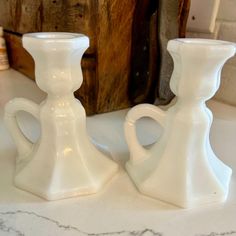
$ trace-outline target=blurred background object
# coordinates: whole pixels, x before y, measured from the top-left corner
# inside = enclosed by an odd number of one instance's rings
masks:
[[[5,70],[9,68],[9,65],[7,53],[6,44],[3,33],[3,27],[0,26],[0,70]]]

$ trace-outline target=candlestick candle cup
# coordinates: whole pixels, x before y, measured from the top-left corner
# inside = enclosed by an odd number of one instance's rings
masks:
[[[23,37],[23,47],[31,54],[35,61],[36,84],[47,93],[47,98],[39,105],[23,98],[16,98],[7,103],[5,110],[5,121],[14,139],[18,150],[18,154],[16,162],[16,170],[14,182],[17,187],[35,194],[48,200],[53,200],[81,195],[96,193],[114,176],[118,169],[118,165],[94,146],[91,142],[86,129],[86,115],[83,107],[79,100],[75,99],[73,92],[81,86],[83,78],[80,62],[83,54],[89,46],[89,40],[87,36],[81,34],[67,33],[47,33],[39,33],[25,34]],[[36,143],[31,143],[25,136],[20,129],[16,121],[16,113],[21,110],[28,112],[38,119],[41,125],[41,136]]]
[[[189,39],[177,39],[169,41],[167,48],[173,59],[174,63],[174,69],[170,83],[171,90],[175,93],[177,100],[176,104],[166,111],[164,111],[154,105],[146,104],[138,105],[131,109],[126,117],[125,128],[125,133],[130,152],[130,159],[126,164],[126,168],[131,178],[141,193],[173,204],[185,208],[190,208],[212,203],[225,201],[227,197],[232,170],[219,159],[217,157],[213,151],[209,139],[209,133],[213,118],[212,113],[206,106],[205,102],[213,96],[219,87],[221,70],[225,62],[235,54],[236,49],[235,44],[228,42],[214,40],[200,39]],[[159,123],[163,128],[163,133],[158,141],[147,149],[140,145],[136,136],[135,124],[137,120],[146,116],[151,117]]]

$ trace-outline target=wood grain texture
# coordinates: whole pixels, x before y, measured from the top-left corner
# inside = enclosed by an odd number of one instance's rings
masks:
[[[21,37],[10,33],[5,33],[4,36],[6,40],[7,47],[9,59],[10,66],[15,69],[29,77],[29,78],[34,79],[35,75],[34,74],[34,62],[30,54],[23,48],[22,44]]]
[[[157,16],[158,0],[155,1],[151,0],[137,0],[133,19],[132,32],[132,39],[131,62],[130,82],[129,91],[129,96],[133,104],[136,104],[144,102],[154,102],[155,98],[155,90],[152,89],[156,87],[157,77],[158,62],[157,53],[158,49],[157,48],[158,41],[157,34]]]
[[[99,16],[98,21],[99,23],[98,28],[99,28],[97,36],[97,71],[99,78],[97,81],[98,93],[97,112],[108,111],[112,108],[115,110],[121,109],[130,106],[130,102],[128,96],[128,88],[130,68],[130,55],[131,47],[132,25],[133,13],[136,1],[134,0],[125,1],[117,0],[99,0],[99,10],[98,8]]]
[[[134,14],[132,42],[130,85],[130,100],[135,104],[146,102],[153,103],[157,96],[157,104],[167,104],[174,96],[169,87],[169,82],[173,68],[172,60],[166,49],[168,41],[171,39],[185,36],[187,18],[190,5],[190,0],[181,0],[177,1],[169,0],[137,0]]]
[[[88,57],[85,55],[82,60],[81,63],[83,75],[83,82],[81,87],[75,92],[75,96],[80,100],[84,107],[87,115],[92,115],[98,113],[96,108],[97,104],[97,98],[96,77],[97,79],[96,70],[96,61],[94,58]],[[101,111],[104,112],[104,110]]]
[[[179,0],[179,13],[178,17],[179,27],[179,37],[183,38],[184,37],[185,37],[187,21],[189,14],[191,2],[191,0]]]
[[[88,35],[90,39],[90,47],[87,53],[95,53],[96,35],[97,9],[97,0],[70,0],[66,1],[58,0],[5,0],[0,0],[0,22],[4,27],[7,30],[11,32],[17,32],[18,34],[22,34],[30,32],[53,31],[79,32]]]

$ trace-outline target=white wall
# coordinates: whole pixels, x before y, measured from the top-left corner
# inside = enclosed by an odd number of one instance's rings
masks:
[[[223,40],[234,42],[236,43],[236,0],[221,0],[215,22],[215,26],[212,33],[192,32],[188,31],[186,37],[190,37],[207,38]],[[236,56],[227,62],[222,71],[221,84],[220,88],[214,98],[229,104],[236,106]],[[202,7],[204,7],[204,1],[200,0],[194,0],[202,2]],[[191,15],[188,17],[192,17]]]

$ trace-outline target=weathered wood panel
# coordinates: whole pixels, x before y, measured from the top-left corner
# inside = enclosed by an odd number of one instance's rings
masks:
[[[87,115],[91,115],[97,113],[98,113],[96,108],[97,104],[97,92],[96,82],[97,78],[96,71],[96,61],[94,58],[86,57],[86,55],[85,55],[82,60],[81,64],[83,73],[83,82],[81,88],[75,92],[75,96],[79,99],[84,106],[86,110]],[[104,112],[103,109],[102,112]]]
[[[90,49],[85,53],[94,53],[96,48],[96,42],[97,8],[97,0],[71,0],[67,1],[57,0],[5,0],[0,0],[0,22],[6,30],[20,34],[31,32],[52,31],[56,31],[79,32],[88,35],[90,39]]]
[[[151,0],[137,0],[133,19],[132,40],[131,64],[130,83],[129,91],[131,100],[133,104],[136,104],[144,102],[154,102],[155,98],[155,89],[157,82],[158,59],[157,46],[158,39],[157,36],[157,16],[158,0],[155,1]]]
[[[20,35],[19,37],[10,33],[5,33],[4,36],[6,40],[7,47],[9,58],[10,66],[17,70],[29,77],[29,78],[34,79],[34,62],[30,54],[23,48]]]
[[[125,1],[117,0],[99,0],[99,9],[98,26],[99,30],[97,36],[97,72],[99,76],[99,80],[97,80],[98,92],[98,96],[97,111],[99,112],[112,110],[110,109],[116,110],[128,107],[130,103],[128,96],[128,90],[130,67],[130,54],[131,48],[132,26],[133,14],[136,1],[134,0]]]
[[[179,14],[178,18],[179,24],[179,37],[185,37],[187,21],[189,13],[190,8],[191,0],[179,0]]]
[[[169,82],[173,68],[172,60],[166,49],[168,40],[179,37],[184,37],[185,35],[187,18],[190,5],[190,0],[181,0],[177,1],[171,0],[137,0],[136,6],[134,14],[132,47],[131,60],[130,89],[130,95],[131,101],[135,104],[146,102],[152,103],[157,96],[157,103],[162,104],[168,103],[173,97],[172,93],[169,86]]]

